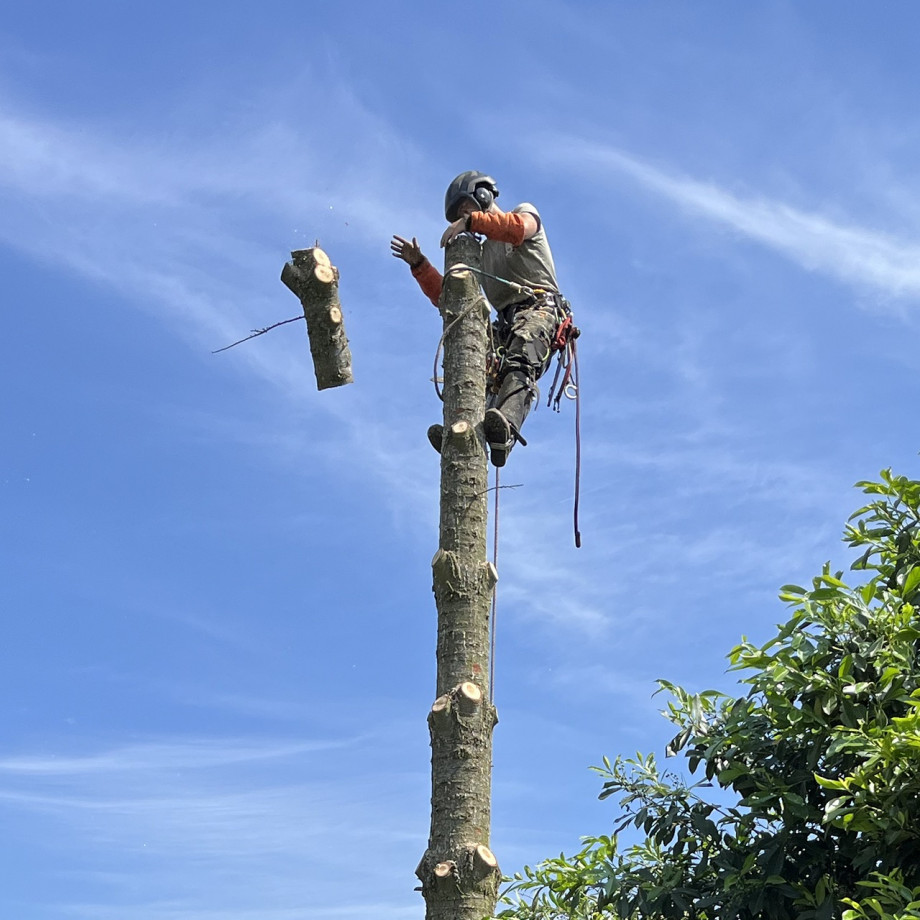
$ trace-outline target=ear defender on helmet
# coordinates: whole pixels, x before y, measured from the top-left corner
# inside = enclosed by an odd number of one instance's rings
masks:
[[[498,196],[499,192],[494,180],[486,174],[476,171],[468,171],[458,175],[450,184],[445,195],[445,218],[451,223],[457,220],[459,204],[464,200],[472,200],[479,210],[487,211]]]
[[[474,190],[473,197],[478,205],[480,210],[484,212],[489,210],[493,202],[495,197],[490,189],[484,186],[480,186]]]

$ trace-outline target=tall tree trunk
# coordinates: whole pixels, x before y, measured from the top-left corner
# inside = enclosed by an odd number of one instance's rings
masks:
[[[473,272],[450,269],[460,265],[480,266],[480,244],[470,234],[462,234],[448,246],[440,308],[444,325],[444,441],[441,455],[440,544],[432,563],[433,585],[438,614],[437,667],[437,697],[428,716],[432,753],[432,809],[429,845],[417,869],[427,907],[426,920],[479,920],[494,913],[501,872],[489,847],[491,798],[492,732],[498,718],[489,693],[489,610],[497,574],[486,556],[488,468],[482,426],[485,407],[485,372],[488,336],[489,308]]]

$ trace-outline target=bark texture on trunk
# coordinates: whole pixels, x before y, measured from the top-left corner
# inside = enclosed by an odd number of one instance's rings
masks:
[[[292,251],[292,261],[283,266],[281,281],[300,299],[305,317],[318,390],[345,385],[353,382],[352,362],[338,291],[338,271],[330,262],[328,255],[317,246],[311,249]]]
[[[498,718],[489,698],[489,613],[497,573],[486,557],[488,467],[482,428],[485,405],[485,372],[488,337],[489,309],[472,271],[450,271],[455,266],[480,266],[480,243],[469,234],[462,234],[448,246],[440,308],[446,333],[444,344],[444,441],[441,455],[440,544],[432,562],[433,586],[438,614],[437,665],[437,697],[428,716],[432,753],[432,811],[429,844],[416,872],[422,884],[427,920],[480,920],[494,912],[501,873],[489,847],[491,799],[492,732]]]

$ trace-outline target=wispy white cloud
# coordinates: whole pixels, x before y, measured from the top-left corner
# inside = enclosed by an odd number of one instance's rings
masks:
[[[874,290],[890,297],[912,299],[920,296],[920,242],[902,239],[883,231],[834,220],[816,211],[810,212],[764,195],[735,193],[711,181],[704,181],[669,171],[617,148],[580,139],[560,139],[551,152],[541,146],[541,155],[591,173],[597,181],[614,181],[615,175],[626,175],[645,188],[671,201],[689,214],[720,223],[781,253],[807,270],[825,273],[841,281]]]
[[[301,895],[306,907],[248,907],[230,904],[218,909],[210,909],[205,906],[190,907],[184,903],[162,902],[124,905],[116,907],[102,904],[71,904],[58,908],[65,916],[84,917],[88,920],[348,920],[352,918],[374,917],[383,920],[416,920],[422,905],[410,906],[381,901],[350,900],[349,904],[341,906],[321,905],[312,902],[309,889],[305,886]]]
[[[314,741],[306,742],[234,741],[206,739],[193,739],[180,744],[173,742],[151,742],[126,746],[95,754],[84,756],[41,757],[27,756],[0,758],[0,775],[91,775],[145,771],[184,769],[204,769],[259,760],[271,760],[327,750],[349,744],[347,740]]]
[[[184,705],[199,708],[213,709],[274,722],[303,722],[309,718],[313,708],[309,700],[297,700],[286,698],[274,698],[240,693],[216,692],[198,687],[184,687],[173,682],[165,682],[159,689],[165,695],[174,697]]]
[[[162,920],[213,915],[242,920],[252,917],[355,916],[372,905],[351,897],[344,906],[334,884],[324,881],[347,875],[355,850],[379,853],[373,865],[362,870],[383,916],[402,917],[412,903],[411,869],[424,847],[423,828],[405,820],[406,809],[422,815],[424,776],[378,771],[379,786],[346,779],[369,754],[368,745],[353,741],[193,738],[164,739],[92,752],[81,756],[17,755],[0,759],[0,799],[23,848],[52,863],[56,848],[79,841],[81,857],[69,871],[109,893],[102,903],[60,905],[63,915]],[[382,763],[387,762],[385,734],[371,746]],[[57,882],[53,871],[49,873],[49,893]]]

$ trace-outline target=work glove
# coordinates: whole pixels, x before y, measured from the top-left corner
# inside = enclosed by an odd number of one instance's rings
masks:
[[[390,243],[392,255],[404,261],[412,268],[416,268],[423,262],[425,258],[421,251],[417,239],[413,237],[411,242],[395,234]]]

